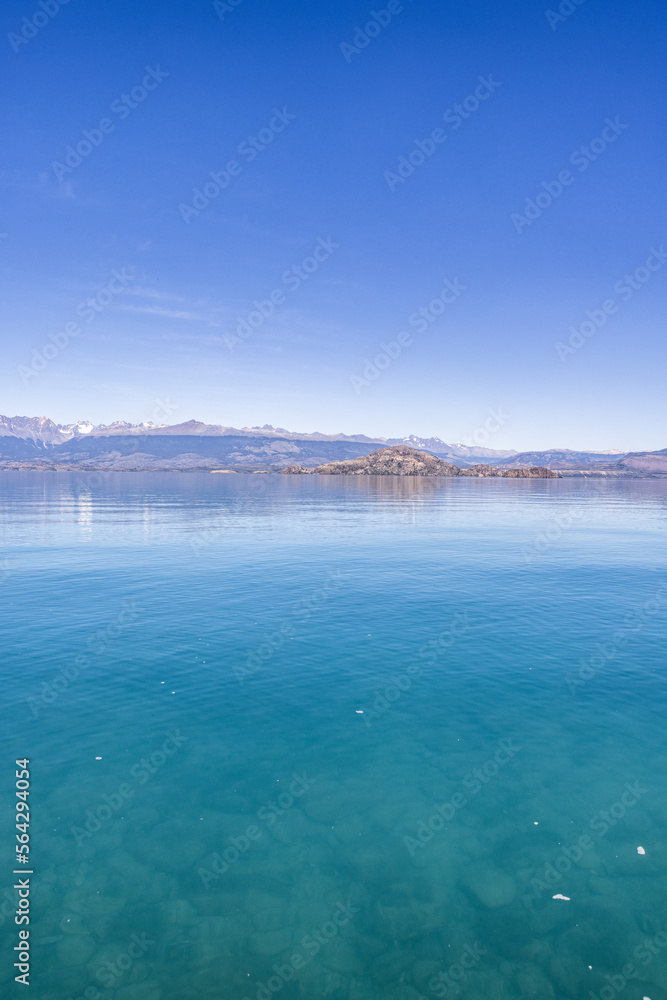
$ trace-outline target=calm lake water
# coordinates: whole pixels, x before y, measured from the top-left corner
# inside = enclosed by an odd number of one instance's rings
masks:
[[[31,758],[31,996],[41,1000],[412,1000],[446,997],[470,1000],[667,999],[667,765],[666,744],[667,484],[657,482],[442,480],[236,475],[5,473],[1,474],[3,663],[1,800],[4,862],[0,976],[3,996],[29,995],[14,981],[14,759]]]

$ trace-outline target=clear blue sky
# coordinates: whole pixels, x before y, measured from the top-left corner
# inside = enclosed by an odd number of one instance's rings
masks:
[[[391,436],[435,434],[451,442],[470,438],[493,409],[508,415],[488,444],[494,447],[664,448],[667,444],[664,379],[667,358],[664,313],[667,261],[649,253],[667,243],[665,187],[665,8],[662,0],[562,3],[566,16],[546,17],[546,1],[393,0],[391,20],[384,0],[194,2],[54,1],[6,0],[2,10],[3,133],[6,143],[1,176],[2,354],[0,413],[50,416],[57,421],[149,420],[167,399],[170,423],[187,420]],[[363,385],[365,363],[404,332],[400,355]],[[575,350],[557,351],[587,319],[587,310],[603,324]],[[237,336],[238,317],[247,318],[256,299],[265,304],[250,337]],[[210,204],[192,200],[209,181]]]

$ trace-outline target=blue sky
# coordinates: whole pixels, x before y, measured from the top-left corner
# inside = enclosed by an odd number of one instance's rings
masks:
[[[667,12],[659,0],[635,4],[590,0],[556,3],[412,0],[358,0],[202,2],[167,0],[155,3],[7,0],[2,9],[3,134],[8,138],[1,173],[0,253],[3,297],[0,413],[50,416],[57,421],[184,420],[390,436],[437,435],[450,442],[471,439],[493,411],[504,415],[489,447],[665,448],[664,377],[667,350],[662,309],[667,278],[664,121],[667,103],[663,46]]]

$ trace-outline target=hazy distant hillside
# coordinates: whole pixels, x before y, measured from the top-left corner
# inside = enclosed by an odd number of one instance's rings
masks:
[[[667,448],[660,451],[648,453],[632,453],[625,456],[619,464],[625,469],[650,473],[658,473],[667,474]]]
[[[89,436],[72,440],[48,449],[31,441],[4,437],[0,439],[0,463],[5,466],[12,463],[29,461],[32,466],[39,468],[69,467],[133,469],[180,469],[187,470],[227,468],[278,469],[298,461],[314,467],[328,461],[338,461],[366,454],[376,447],[375,443],[364,445],[348,441],[318,441],[224,435],[216,436],[135,434],[110,436]]]
[[[400,445],[426,452],[462,468],[488,463],[501,469],[545,467],[572,475],[650,476],[667,474],[667,450],[652,453],[582,452],[565,449],[522,452],[449,444],[437,437],[423,438],[412,435],[403,439],[370,438],[364,435],[327,435],[316,432],[298,433],[269,425],[239,429],[192,420],[176,425],[132,424],[119,420],[109,425],[94,425],[86,420],[68,425],[58,425],[46,417],[0,417],[0,468],[109,469],[181,470],[186,471],[225,469],[241,471],[278,471],[290,465],[301,465],[309,469],[328,463],[362,458],[381,447]]]
[[[510,465],[518,467],[545,466],[554,469],[566,469],[602,463],[607,465],[618,462],[623,456],[623,452],[604,452],[596,453],[582,452],[566,449],[552,449],[548,450],[514,453],[511,458],[498,459],[497,464],[502,465]]]
[[[278,469],[295,462],[311,467],[328,462],[362,457],[381,446],[404,444],[432,453],[445,460],[456,460],[463,466],[489,459],[496,461],[514,455],[512,451],[470,447],[459,444],[450,445],[438,438],[420,438],[413,435],[404,439],[375,438],[364,435],[328,435],[317,432],[293,432],[269,425],[241,429],[191,420],[176,425],[132,424],[119,420],[109,425],[95,425],[85,420],[69,425],[58,425],[46,417],[0,417],[0,464],[36,457],[41,468],[45,463],[54,466],[100,463],[106,467],[179,468],[253,467]],[[30,443],[27,448],[18,442]]]

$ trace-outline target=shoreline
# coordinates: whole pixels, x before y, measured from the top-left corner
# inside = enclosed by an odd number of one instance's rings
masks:
[[[547,477],[494,475],[451,475],[384,473],[357,473],[353,474],[323,473],[309,470],[301,474],[285,473],[285,469],[232,469],[141,467],[130,468],[86,467],[12,467],[0,467],[0,473],[59,473],[106,476],[117,474],[135,474],[158,473],[193,475],[246,475],[283,476],[288,475],[292,478],[299,478],[305,475],[321,478],[368,479],[374,478],[470,480],[477,479],[518,481],[588,479],[611,481],[641,480],[646,481],[667,481],[667,474],[659,473],[636,473],[628,471],[618,472],[556,469],[552,470],[556,475]]]

